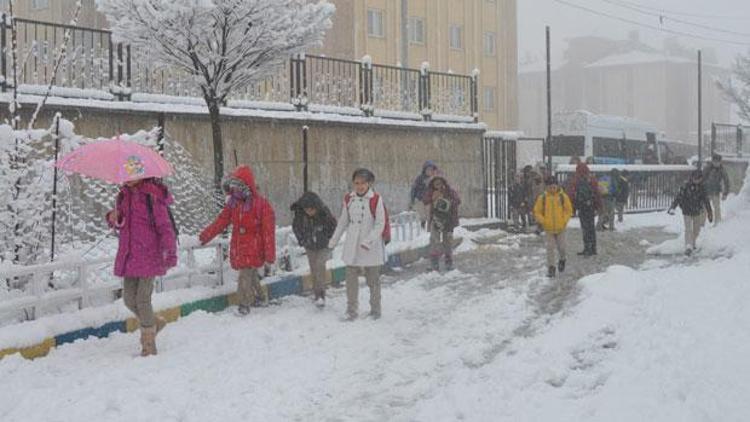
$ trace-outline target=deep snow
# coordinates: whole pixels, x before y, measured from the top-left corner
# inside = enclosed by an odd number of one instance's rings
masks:
[[[532,235],[499,236],[497,241],[461,258],[459,270],[443,275],[414,273],[385,277],[383,320],[340,321],[346,304],[341,290],[333,290],[328,308],[318,312],[305,297],[287,298],[282,306],[258,310],[242,320],[229,311],[219,314],[195,313],[169,326],[159,338],[160,356],[137,358],[137,337],[132,334],[117,334],[107,339],[81,341],[53,350],[48,357],[31,362],[14,355],[0,361],[0,421],[128,420],[235,421],[245,420],[418,421],[514,421],[537,420],[574,421],[743,421],[750,415],[750,306],[750,283],[746,282],[750,267],[750,187],[745,189],[725,205],[726,219],[721,226],[706,229],[699,242],[700,252],[689,259],[668,250],[679,238],[650,247],[653,257],[633,268],[617,265],[579,280],[562,278],[551,282],[542,276],[542,243]],[[648,248],[657,238],[640,238],[639,226],[662,226],[671,237],[680,229],[681,217],[662,214],[630,216],[618,232],[602,234],[612,243],[619,236],[628,236],[628,248]],[[617,255],[630,252],[610,247],[601,262],[618,262]],[[367,312],[367,288],[360,292],[361,313]],[[560,306],[542,310],[539,305],[560,300]],[[489,265],[477,253],[496,258]]]

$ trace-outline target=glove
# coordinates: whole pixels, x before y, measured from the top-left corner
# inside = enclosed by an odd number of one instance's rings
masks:
[[[674,209],[673,208],[669,208],[667,211],[667,214],[672,215],[676,214],[674,213]]]
[[[713,221],[713,213],[708,213],[707,217],[709,222],[712,223]]]

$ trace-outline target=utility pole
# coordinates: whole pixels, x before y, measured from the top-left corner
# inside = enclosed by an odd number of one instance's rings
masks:
[[[698,51],[698,163],[697,165],[698,169],[702,169],[703,157],[703,145],[702,122],[702,54],[700,48]]]
[[[400,74],[402,103],[405,110],[409,110],[409,101],[410,97],[409,93],[410,87],[407,73],[403,69],[409,68],[409,33],[408,0],[401,0],[401,12],[400,29],[401,33],[400,42],[400,55],[401,69]]]
[[[550,27],[546,25],[546,61],[547,83],[547,133],[546,146],[547,166],[547,170],[550,175],[552,174],[552,155],[551,151],[552,133],[552,120],[551,97],[551,55],[550,32]]]

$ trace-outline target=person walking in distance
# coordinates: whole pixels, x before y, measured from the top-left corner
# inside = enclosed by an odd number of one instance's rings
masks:
[[[177,260],[176,231],[170,216],[169,205],[174,201],[166,186],[157,179],[150,178],[127,182],[121,187],[116,199],[115,209],[106,214],[107,223],[118,232],[118,248],[114,268],[115,275],[123,278],[123,300],[128,309],[136,315],[140,327],[142,351],[141,356],[157,355],[156,335],[166,324],[165,320],[155,315],[153,311],[152,298],[155,277],[165,275],[169,268],[176,266]]]
[[[628,201],[630,192],[629,170],[625,170],[615,173],[617,169],[613,169],[613,177],[615,177],[614,195],[615,199],[615,206],[618,222],[622,224],[624,211]]]
[[[674,210],[678,205],[681,208],[683,216],[685,228],[685,255],[691,255],[696,248],[696,242],[706,217],[708,218],[709,222],[713,222],[714,216],[710,201],[703,184],[703,172],[700,170],[695,170],[691,175],[690,180],[681,188],[667,212],[673,216]]]
[[[453,244],[453,231],[459,224],[459,216],[458,211],[461,201],[457,192],[452,189],[444,177],[436,176],[431,181],[429,185],[428,196],[430,200],[428,205],[429,213],[428,225],[430,232],[430,247],[431,271],[439,271],[440,256],[445,256],[445,270],[450,272],[453,268],[452,248]]]
[[[588,256],[597,255],[595,220],[596,213],[601,211],[602,207],[602,201],[597,181],[589,169],[588,165],[584,163],[580,163],[577,167],[573,185],[573,202],[579,218],[583,235],[584,249],[578,255]]]
[[[568,196],[558,184],[554,176],[548,176],[545,180],[546,191],[538,197],[533,209],[536,221],[543,227],[545,233],[548,277],[554,277],[557,271],[561,273],[565,270],[566,261],[565,234],[568,222],[573,214],[572,204]],[[556,250],[558,257],[556,262],[555,257]]]
[[[718,224],[722,221],[721,205],[721,201],[727,198],[730,188],[729,178],[725,167],[722,162],[722,156],[718,154],[713,154],[711,162],[706,165],[703,174],[704,185],[712,206],[714,218],[714,224]]]
[[[276,257],[275,232],[275,217],[273,209],[269,202],[259,194],[252,171],[249,166],[239,166],[223,184],[227,199],[226,205],[213,223],[204,229],[199,236],[200,244],[206,244],[231,225],[232,231],[230,242],[230,265],[239,272],[237,293],[239,302],[238,311],[240,315],[247,315],[250,311],[250,306],[257,302],[267,302],[261,286],[259,269],[264,267],[268,268],[275,263]]]
[[[341,257],[346,265],[346,281],[347,303],[346,319],[352,321],[358,317],[359,275],[363,272],[370,291],[370,316],[376,319],[381,317],[381,296],[380,271],[385,262],[385,242],[390,239],[390,228],[386,209],[382,197],[371,188],[376,178],[369,169],[359,168],[352,175],[353,191],[344,196],[340,215],[336,229],[328,245],[333,250],[345,232],[346,234]]]
[[[336,228],[336,220],[317,194],[310,192],[306,192],[290,207],[294,214],[292,227],[299,244],[305,249],[309,264],[313,282],[314,302],[320,308],[325,307],[326,285],[326,263],[330,255],[328,244]]]

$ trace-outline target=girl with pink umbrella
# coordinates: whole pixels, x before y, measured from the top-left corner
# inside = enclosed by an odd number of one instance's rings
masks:
[[[59,161],[57,165],[64,170],[122,185],[115,201],[115,208],[107,213],[106,218],[109,225],[116,230],[119,236],[119,241],[113,274],[123,278],[123,299],[125,304],[136,316],[140,325],[142,356],[157,355],[156,335],[167,323],[154,314],[151,300],[155,277],[165,275],[168,269],[177,265],[176,231],[173,226],[168,207],[173,201],[171,194],[159,178],[171,174],[172,168],[160,155],[150,148],[131,142],[122,141],[119,137],[111,140],[95,142],[79,148]]]

